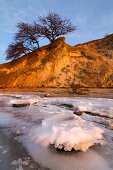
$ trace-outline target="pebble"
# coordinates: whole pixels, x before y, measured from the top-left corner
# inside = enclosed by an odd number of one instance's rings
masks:
[[[26,161],[24,161],[22,162],[23,166],[28,166],[28,162]]]
[[[15,134],[17,135],[21,133],[20,132],[18,129]]]
[[[0,149],[2,149],[3,148],[0,144]]]
[[[113,124],[108,127],[109,130],[113,130]]]
[[[1,152],[4,154],[6,154],[8,152],[5,150]]]

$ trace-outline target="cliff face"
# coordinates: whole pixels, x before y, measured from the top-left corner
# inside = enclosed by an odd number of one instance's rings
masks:
[[[72,87],[77,85],[87,87],[113,87],[113,33],[111,35],[103,39],[92,41],[88,43],[78,45],[73,47],[68,45],[64,42],[65,38],[59,38],[53,43],[38,49],[34,52],[24,56],[18,59],[5,64],[0,65],[0,88],[9,87],[65,87]]]

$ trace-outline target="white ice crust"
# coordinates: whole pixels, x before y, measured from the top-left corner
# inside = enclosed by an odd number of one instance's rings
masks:
[[[27,98],[23,99],[11,99],[10,102],[12,104],[27,104],[32,105],[36,104],[40,102],[40,99],[38,98]]]
[[[102,169],[105,170],[110,170],[113,168],[109,168],[109,164],[106,159],[108,158],[112,164],[112,157],[113,153],[112,149],[113,147],[113,143],[111,138],[113,135],[112,131],[106,128],[104,124],[108,122],[108,120],[97,116],[93,116],[85,114],[78,116],[73,114],[73,111],[56,104],[71,104],[75,108],[77,107],[81,111],[88,111],[102,115],[106,115],[113,116],[113,99],[89,98],[82,97],[74,98],[67,97],[61,98],[60,97],[56,98],[45,98],[43,99],[36,95],[27,95],[16,95],[16,96],[12,94],[12,96],[0,96],[0,99],[5,101],[6,104],[5,107],[0,107],[0,127],[3,127],[3,129],[8,128],[8,132],[12,132],[15,136],[16,140],[23,143],[27,150],[35,161],[41,165],[49,168],[55,170],[60,170],[64,169],[68,170],[72,169],[79,170],[77,169],[98,170]],[[25,102],[29,102],[30,107],[20,108],[16,108],[12,107],[12,103],[17,103],[23,104]],[[52,143],[55,148],[63,149],[66,151],[70,151],[73,149],[77,150],[86,151],[87,152],[57,152],[57,150],[50,147]],[[99,153],[98,150],[98,146],[90,149],[89,147],[97,143],[104,144],[103,133],[106,141],[106,145],[99,147]],[[34,103],[39,100],[40,102],[34,105],[31,101]],[[100,156],[100,149],[103,149],[102,153]],[[105,159],[103,155],[105,151]],[[13,99],[10,101],[11,97]]]
[[[80,150],[85,151],[91,146],[97,143],[99,143],[103,144],[103,135],[102,135],[104,132],[101,128],[97,127],[91,123],[88,122],[77,116],[72,114],[73,113],[62,113],[64,114],[55,115],[45,119],[42,123],[42,126],[39,128],[32,129],[32,138],[35,142],[35,143],[39,144],[43,146],[48,146],[52,144],[55,148],[63,149],[66,151],[71,151],[72,149],[76,150]]]

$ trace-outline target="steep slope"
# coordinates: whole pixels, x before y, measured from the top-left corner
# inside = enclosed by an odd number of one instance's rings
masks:
[[[74,87],[78,86],[91,87],[113,87],[113,33],[111,35],[105,38],[78,45],[73,47],[65,43],[65,38],[63,37],[58,39],[53,43],[46,46],[42,47],[31,53],[18,59],[5,64],[0,65],[0,88],[11,87],[67,87]]]

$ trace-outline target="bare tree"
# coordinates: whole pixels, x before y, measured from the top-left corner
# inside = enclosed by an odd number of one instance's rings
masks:
[[[11,43],[6,51],[6,59],[14,59],[19,57],[22,56],[22,55],[34,50],[37,48],[39,48],[39,38],[45,38],[49,39],[50,42],[52,42],[58,37],[62,35],[65,35],[72,32],[76,30],[77,28],[76,26],[72,26],[70,19],[62,19],[58,14],[54,13],[50,13],[45,17],[41,17],[43,16],[38,17],[38,22],[34,21],[34,23],[32,24],[21,22],[17,24],[18,32],[15,34],[14,39],[14,43]]]
[[[6,51],[6,58],[7,60],[19,58],[20,57],[24,54],[26,54],[36,49],[37,48],[39,48],[39,37],[41,37],[40,32],[39,34],[40,30],[40,26],[35,24],[34,25],[33,27],[31,24],[21,22],[17,24],[18,31],[15,35],[14,38],[14,42],[9,45],[7,50]]]
[[[10,59],[14,59],[18,58],[24,54],[26,54],[32,51],[32,50],[27,47],[24,46],[23,42],[18,42],[16,43],[12,43],[9,45],[7,50],[6,51],[6,57],[7,55],[6,59],[8,60]]]
[[[41,17],[43,16],[38,17],[39,22],[41,26],[40,34],[44,37],[49,39],[50,41],[51,42],[52,42],[58,37],[62,35],[65,35],[69,33],[74,32],[77,28],[77,26],[72,26],[71,21],[70,23],[70,19],[63,19],[60,17],[61,16],[55,13],[50,13],[45,17]]]
[[[35,24],[33,25],[26,23],[22,22],[17,24],[18,31],[15,36],[14,39],[14,40],[19,42],[19,41],[21,42],[22,41],[28,45],[32,46],[33,48],[35,43],[38,48],[39,48],[39,40],[37,40],[41,37],[40,30],[41,28],[39,24]]]

